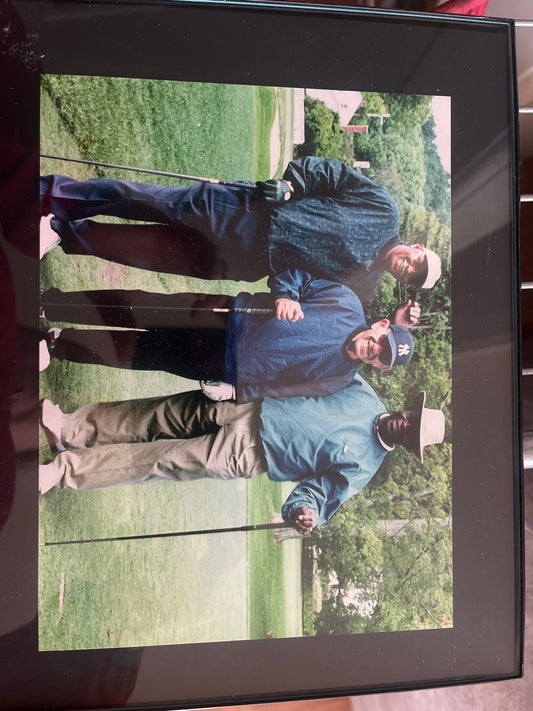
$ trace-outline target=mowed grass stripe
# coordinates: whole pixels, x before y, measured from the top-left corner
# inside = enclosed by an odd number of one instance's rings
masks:
[[[59,548],[48,548],[41,552],[39,604],[40,649],[52,650],[169,644],[241,639],[247,638],[246,613],[246,561],[244,537],[238,533],[197,537],[192,544],[184,539],[165,541],[150,539],[139,541],[72,545],[73,553],[66,559]],[[147,628],[151,631],[150,640],[146,638]]]
[[[269,177],[269,155],[270,129],[275,115],[276,97],[275,88],[142,80],[93,77],[47,76],[42,85],[56,108],[60,123],[74,136],[81,155],[87,159],[151,169],[226,179],[264,179]],[[170,185],[175,180],[159,176],[134,177],[130,174],[125,178]],[[124,170],[99,169],[107,177],[125,179]]]
[[[300,538],[285,540],[276,547],[273,530],[251,531],[247,536],[249,568],[248,584],[249,594],[249,635],[251,639],[262,638],[279,638],[299,635],[301,628],[301,549],[302,543]],[[272,523],[275,513],[280,514],[283,502],[293,488],[293,483],[285,484],[274,483],[265,476],[249,482],[247,506],[248,518],[251,523]]]

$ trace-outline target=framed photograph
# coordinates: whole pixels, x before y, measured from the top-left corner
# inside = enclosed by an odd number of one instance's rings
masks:
[[[1,185],[3,345],[0,667],[0,708],[187,708],[388,691],[520,677],[522,658],[521,459],[519,403],[517,185],[514,31],[511,21],[349,8],[245,3],[20,2],[2,4],[2,177]]]

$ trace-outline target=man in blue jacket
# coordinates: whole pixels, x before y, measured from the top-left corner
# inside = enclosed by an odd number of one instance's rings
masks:
[[[41,177],[41,212],[43,216],[41,234],[41,255],[58,244],[69,254],[89,254],[136,267],[209,279],[257,280],[269,274],[282,272],[290,268],[304,270],[316,277],[346,284],[356,292],[365,307],[372,299],[384,271],[390,272],[399,282],[430,289],[441,275],[440,257],[421,244],[405,245],[399,237],[399,209],[391,195],[379,185],[342,162],[314,157],[290,161],[282,180],[243,184],[239,187],[199,182],[190,187],[154,185],[96,178],[81,183],[65,176],[54,175]],[[103,224],[87,218],[104,215],[139,221],[139,224]]]
[[[236,399],[245,402],[264,397],[319,396],[336,392],[351,382],[361,363],[384,369],[409,363],[414,350],[414,342],[409,330],[384,318],[368,327],[359,298],[348,287],[322,279],[314,279],[307,272],[291,270],[270,279],[271,293],[250,294],[241,292],[236,298],[222,297],[231,308],[226,315],[205,310],[192,311],[186,306],[202,299],[202,295],[185,294],[157,295],[160,310],[176,325],[172,328],[151,327],[152,319],[159,319],[159,312],[140,315],[134,326],[145,330],[66,329],[49,334],[50,356],[61,359],[139,369],[164,370],[180,376],[203,381],[218,381],[221,385],[205,384],[203,390],[214,399]],[[118,326],[131,322],[132,300],[125,291],[109,292],[97,297],[105,312],[93,308],[94,320],[102,317]],[[42,295],[46,318],[75,318],[74,304],[92,300],[94,292],[66,294],[56,291]],[[182,303],[186,323],[179,324]],[[85,307],[79,319],[90,320]],[[265,307],[266,314],[249,313],[261,308]],[[150,294],[146,294],[147,303],[151,303]]]
[[[329,520],[342,504],[362,489],[375,474],[387,454],[399,443],[417,454],[423,462],[424,446],[443,442],[445,425],[442,411],[425,408],[425,392],[421,393],[413,409],[389,414],[371,387],[358,374],[349,386],[327,397],[271,399],[243,404],[211,401],[200,390],[158,398],[89,405],[67,415],[49,401],[43,402],[42,423],[50,442],[63,450],[51,462],[40,466],[39,489],[43,495],[55,487],[89,490],[165,479],[179,481],[207,477],[225,479],[256,476],[266,471],[272,481],[297,481],[296,486],[283,505],[282,514],[300,533],[307,533]]]

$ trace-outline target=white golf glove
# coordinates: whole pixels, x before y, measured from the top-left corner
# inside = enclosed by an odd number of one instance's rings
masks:
[[[235,399],[235,388],[232,384],[219,381],[200,381],[200,385],[203,392],[208,398],[214,401],[222,401]]]

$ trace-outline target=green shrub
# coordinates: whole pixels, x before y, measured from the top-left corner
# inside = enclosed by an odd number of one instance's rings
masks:
[[[344,143],[343,139],[344,133],[341,127],[339,115],[327,107],[322,101],[306,96],[304,101],[305,119],[305,142],[298,147],[298,157],[310,155],[343,160],[344,156],[343,147]]]

